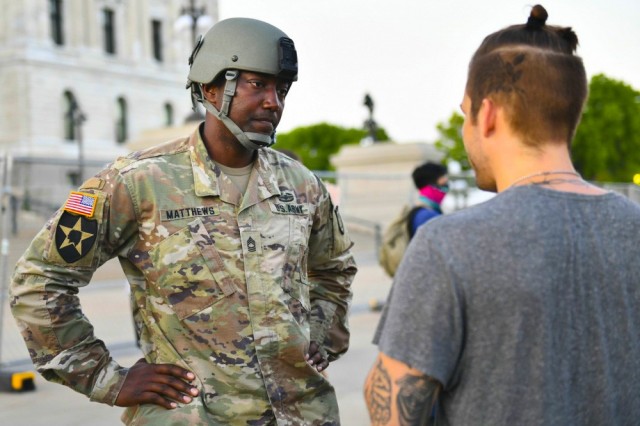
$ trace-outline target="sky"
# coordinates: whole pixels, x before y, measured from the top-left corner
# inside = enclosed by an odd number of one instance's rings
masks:
[[[286,132],[297,127],[325,122],[346,127],[361,127],[370,114],[363,102],[366,93],[374,100],[373,118],[395,142],[433,142],[438,136],[436,125],[447,120],[459,107],[463,94],[469,59],[486,35],[509,25],[525,23],[534,3],[517,0],[394,0],[219,0],[219,19],[241,16],[260,19],[278,27],[294,40],[299,59],[299,78],[288,95],[285,110],[278,132]],[[589,77],[601,73],[640,89],[640,0],[548,0],[542,3],[549,13],[548,24],[572,27],[578,35],[579,43],[578,53],[583,59]]]

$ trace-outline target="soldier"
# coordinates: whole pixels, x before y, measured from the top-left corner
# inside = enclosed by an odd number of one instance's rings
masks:
[[[339,417],[335,391],[321,372],[349,348],[347,312],[351,296],[350,285],[357,268],[350,250],[352,243],[323,183],[302,164],[270,148],[292,82],[297,80],[297,56],[293,41],[279,29],[256,19],[235,18],[221,21],[199,40],[191,56],[188,85],[194,102],[202,102],[208,113],[199,128],[190,136],[120,158],[81,186],[40,232],[17,265],[11,288],[11,304],[36,368],[46,379],[66,385],[96,401],[127,408],[122,418],[126,424],[175,424],[338,425]],[[95,269],[117,255],[131,287],[135,320],[144,357],[129,369],[116,364],[82,312],[76,293],[89,282]]]

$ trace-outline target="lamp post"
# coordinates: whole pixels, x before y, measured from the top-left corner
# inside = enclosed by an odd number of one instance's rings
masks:
[[[204,6],[196,7],[195,0],[189,0],[189,6],[182,7],[179,18],[175,22],[174,27],[177,32],[181,31],[188,27],[191,29],[192,48],[195,48],[197,42],[198,30],[199,29],[207,28],[213,25],[214,21],[212,17],[206,14],[206,9]]]
[[[195,0],[189,0],[189,5],[181,8],[180,15],[174,25],[175,32],[180,32],[189,27],[191,31],[192,50],[197,45],[198,29],[203,29],[212,26],[214,22],[213,18],[206,14],[206,8],[203,6],[197,8]],[[196,109],[186,118],[186,122],[195,121],[200,121],[204,119],[204,115],[200,110]]]
[[[75,98],[71,103],[69,112],[78,145],[78,165],[79,169],[78,174],[78,185],[84,181],[84,171],[85,167],[83,139],[82,132],[82,126],[87,118],[85,114],[81,109]]]

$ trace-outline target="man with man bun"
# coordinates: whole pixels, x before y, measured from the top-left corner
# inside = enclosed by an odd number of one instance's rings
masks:
[[[587,95],[587,79],[582,60],[575,54],[578,38],[570,28],[546,25],[547,11],[537,4],[525,25],[514,25],[487,36],[471,59],[462,107],[464,115],[463,140],[480,188],[498,193],[491,201],[440,218],[419,228],[398,272],[374,339],[380,351],[365,384],[365,397],[373,425],[422,425],[427,424],[476,425],[637,425],[640,418],[640,271],[638,244],[640,206],[625,198],[584,181],[571,163],[569,148]]]

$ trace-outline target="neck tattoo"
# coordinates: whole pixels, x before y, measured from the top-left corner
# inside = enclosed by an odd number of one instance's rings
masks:
[[[545,179],[539,182],[531,182],[530,184],[540,185],[557,183],[566,182],[582,182],[582,178],[580,174],[574,171],[566,170],[558,170],[556,171],[544,171],[531,174],[521,177],[517,179],[510,184],[507,189],[511,188],[522,182],[535,177],[544,177]],[[579,179],[551,179],[553,180],[546,179],[550,175],[570,175],[575,176]]]

